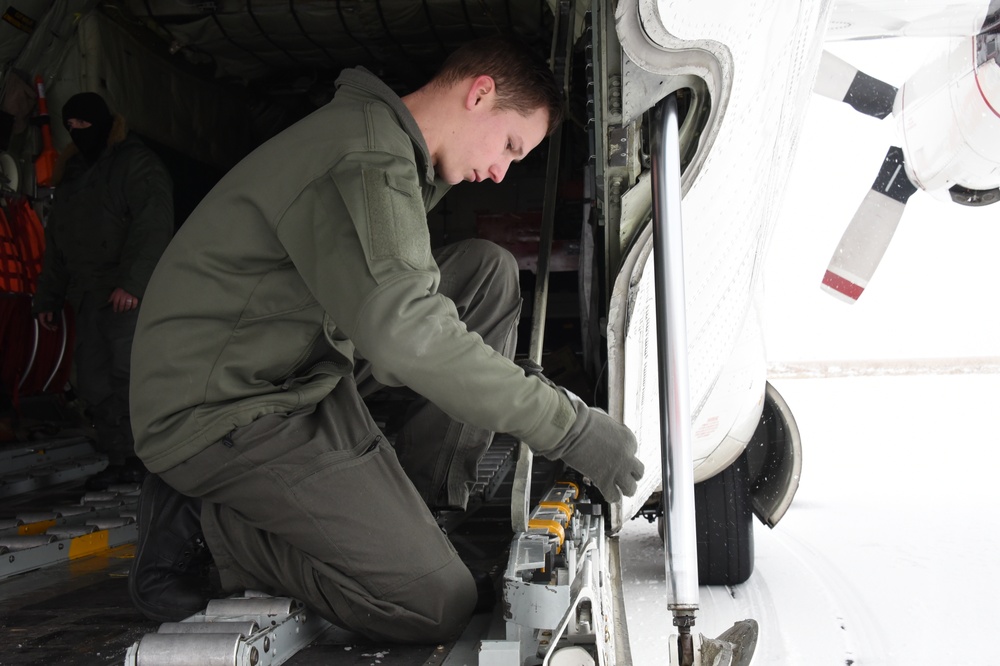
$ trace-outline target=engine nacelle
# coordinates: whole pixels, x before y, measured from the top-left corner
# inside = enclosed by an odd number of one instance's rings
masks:
[[[938,198],[968,205],[985,205],[1000,200],[1000,64],[998,60],[999,34],[984,34],[960,40],[950,52],[917,71],[902,87],[896,97],[893,109],[899,128],[907,175],[914,184]]]

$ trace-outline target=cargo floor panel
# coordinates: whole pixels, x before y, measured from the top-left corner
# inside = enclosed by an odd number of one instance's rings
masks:
[[[134,556],[134,543],[129,542],[71,559],[47,560],[40,566],[0,577],[0,655],[0,666],[122,666],[143,637],[157,632],[161,623],[149,621],[132,607],[128,594],[128,571]],[[474,493],[467,512],[454,511],[438,514],[438,521],[470,569],[491,574],[495,581],[505,567],[512,536],[510,524],[510,494],[514,441],[502,435],[480,471],[479,492]],[[453,643],[415,646],[378,643],[331,626],[306,645],[274,662],[294,666],[376,664],[383,666],[449,665],[475,662],[478,641],[504,631],[497,609],[473,617],[461,639]],[[82,506],[84,497],[96,497],[80,484],[59,485],[9,498],[0,509],[0,518],[45,517],[59,507]],[[536,459],[531,486],[538,494],[550,485],[560,466],[543,459]],[[37,522],[22,522],[4,528],[11,536],[29,535],[53,522],[80,522],[73,516],[61,516]],[[121,488],[126,505],[95,509],[123,514],[133,511],[137,488]],[[30,549],[0,554],[4,564],[11,557],[23,559],[31,554]],[[397,551],[405,550],[405,544],[393,544]]]

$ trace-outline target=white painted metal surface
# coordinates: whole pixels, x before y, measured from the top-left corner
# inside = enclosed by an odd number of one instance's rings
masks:
[[[821,53],[821,35],[832,3],[691,2],[640,3],[640,17],[649,12],[643,26],[660,26],[677,40],[723,48],[734,64],[731,90],[709,152],[692,182],[685,182],[684,223],[687,309],[695,481],[707,478],[722,470],[739,455],[757,424],[764,394],[764,354],[755,307],[765,253]],[[657,389],[647,365],[654,356],[651,351],[652,265],[648,263],[648,238],[644,236],[626,259],[626,269],[616,283],[609,316],[609,382],[613,392],[620,389],[621,402],[608,407],[638,434],[641,458],[648,469],[660,469]],[[646,474],[636,495],[614,509],[613,527],[632,516],[659,486],[659,478]],[[754,39],[747,39],[747,26],[755,26]]]
[[[955,184],[971,189],[984,190],[1000,187],[1000,65],[994,57],[987,58],[976,37],[966,37],[955,41],[950,50],[919,70],[903,84],[896,98],[894,110],[905,155],[907,175],[913,183],[941,199],[950,201],[948,189]],[[997,42],[995,38],[989,45],[995,49]]]

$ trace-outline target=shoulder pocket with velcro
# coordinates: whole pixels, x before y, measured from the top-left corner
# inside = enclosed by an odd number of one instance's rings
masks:
[[[430,239],[421,192],[411,181],[399,179],[383,169],[365,168],[362,174],[368,213],[367,223],[372,260],[398,259],[417,269],[427,269],[433,265],[430,247]]]

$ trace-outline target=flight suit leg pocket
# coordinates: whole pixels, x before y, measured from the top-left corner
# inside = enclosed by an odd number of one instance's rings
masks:
[[[394,591],[407,588],[414,582],[447,566],[455,557],[454,549],[441,532],[430,513],[401,468],[393,450],[382,435],[361,443],[351,451],[330,451],[318,457],[308,473],[287,479],[289,491],[296,499],[296,503],[314,526],[311,544],[304,542],[305,550],[361,585],[375,598],[392,601]],[[406,544],[406,557],[393,557],[390,552],[400,544]]]

